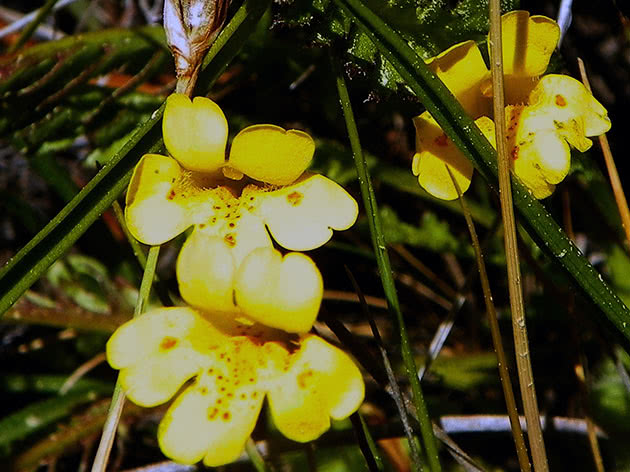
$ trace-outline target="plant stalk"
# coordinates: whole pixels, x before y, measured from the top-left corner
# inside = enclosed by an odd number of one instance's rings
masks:
[[[498,161],[498,171],[499,191],[504,229],[504,240],[508,275],[509,291],[516,360],[520,387],[533,463],[535,472],[548,472],[547,456],[543,439],[530,356],[523,297],[511,186],[510,165],[505,131],[503,71],[500,0],[490,0],[490,45],[493,97],[493,105]]]
[[[107,418],[103,427],[103,431],[95,459],[91,471],[94,472],[105,472],[119,421],[123,410],[125,395],[121,385],[119,376],[116,384]],[[152,246],[149,251],[134,313],[134,319],[142,314],[147,303],[151,289],[159,254],[160,246]]]

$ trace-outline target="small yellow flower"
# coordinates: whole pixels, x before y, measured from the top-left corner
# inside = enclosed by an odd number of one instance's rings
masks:
[[[364,383],[359,369],[345,353],[312,334],[292,335],[257,324],[223,317],[213,312],[179,307],[156,309],[126,323],[115,332],[107,344],[108,363],[120,371],[120,379],[127,396],[135,403],[147,407],[159,405],[171,399],[188,380],[195,379],[173,402],[159,426],[158,435],[160,447],[165,454],[180,463],[191,464],[203,460],[207,466],[218,466],[234,461],[242,452],[246,441],[254,428],[265,396],[275,425],[285,436],[295,441],[306,442],[318,437],[329,428],[331,419],[344,419],[357,410],[364,397]]]
[[[315,318],[321,298],[322,286],[321,275],[311,260],[305,256],[291,253],[283,258],[275,251],[269,234],[284,248],[295,251],[309,250],[321,246],[331,238],[333,229],[344,230],[353,225],[358,213],[357,203],[344,189],[324,176],[305,172],[313,156],[314,142],[308,134],[295,130],[288,131],[273,125],[255,125],[242,130],[233,140],[227,162],[224,158],[228,132],[226,119],[218,105],[206,98],[196,97],[192,101],[182,94],[174,94],[167,99],[163,123],[164,142],[172,157],[151,154],[143,156],[135,169],[127,192],[125,216],[130,231],[141,242],[154,245],[164,243],[194,225],[194,230],[184,245],[178,259],[177,272],[182,297],[193,306],[227,312],[244,310],[252,319],[273,327],[293,332],[308,332]],[[276,278],[264,277],[261,272],[263,267]]]
[[[542,77],[559,37],[559,28],[553,20],[543,16],[531,16],[525,11],[513,11],[502,16],[502,32],[508,137],[514,172],[532,192],[536,198],[544,198],[550,195],[557,184],[567,175],[570,164],[570,145],[583,152],[593,144],[587,137],[602,134],[611,127],[605,109],[579,82],[567,76],[553,75]],[[468,41],[455,45],[426,63],[440,78],[460,102],[467,113],[472,116],[486,137],[493,143],[494,123],[486,117],[491,113],[492,90],[490,74],[475,43]],[[422,187],[438,198],[449,200],[457,198],[457,192],[445,167],[449,166],[462,192],[470,185],[473,168],[469,161],[444,134],[427,111],[415,118],[417,151],[414,157],[412,169]]]

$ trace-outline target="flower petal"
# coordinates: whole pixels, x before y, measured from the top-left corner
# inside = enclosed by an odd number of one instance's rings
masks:
[[[525,103],[528,96],[537,83],[537,78],[546,71],[551,56],[557,45],[560,35],[560,29],[556,22],[548,17],[537,15],[530,17],[528,11],[512,11],[502,16],[503,61],[506,102],[510,104],[518,104]],[[491,77],[486,80],[491,84]]]
[[[529,12],[523,10],[508,12],[502,16],[502,34],[504,75],[535,77],[542,75],[546,70],[551,56],[557,45],[560,35],[560,28],[555,21],[545,16],[537,15],[530,17]],[[487,40],[490,47],[491,42]]]
[[[323,295],[323,281],[319,271],[311,259],[300,253],[290,253],[282,257],[279,251],[269,248],[259,248],[250,253],[242,263],[236,276],[235,289],[235,302],[247,316],[264,325],[290,332],[302,333],[310,330],[316,318]]]
[[[273,382],[268,391],[269,406],[274,421],[279,430],[288,438],[297,441],[304,442],[316,439],[330,427],[330,418],[337,419],[345,418],[357,410],[364,398],[364,383],[360,372],[352,360],[343,352],[313,334],[302,337],[300,350],[294,354],[294,360],[289,370]]]
[[[182,232],[193,223],[188,216],[185,205],[181,199],[172,198],[172,193],[175,183],[180,179],[181,169],[178,163],[170,157],[152,154],[148,154],[142,158],[135,168],[127,191],[126,200],[125,217],[128,228],[135,238],[143,243],[153,245],[161,244],[171,239]]]
[[[584,136],[597,136],[609,131],[611,123],[606,110],[579,81],[569,76],[550,74],[541,78],[539,83],[529,96],[529,107],[542,109],[556,122],[562,124],[561,131],[571,145],[582,151],[586,150],[582,144]],[[589,144],[591,140],[586,140]]]
[[[462,105],[468,114],[475,118],[490,113],[490,101],[482,95],[479,88],[482,80],[486,77],[488,70],[475,42],[470,40],[455,45],[427,61],[427,65],[445,84]]]
[[[208,324],[192,310],[188,308],[161,308],[149,312],[140,317],[130,321],[118,328],[107,343],[107,360],[113,368],[121,369],[121,383],[128,397],[137,404],[144,406],[153,406],[163,403],[173,396],[186,380],[193,376],[207,361],[206,346],[220,337],[219,332],[208,328]]]
[[[259,212],[274,239],[282,246],[290,250],[304,251],[319,247],[327,242],[332,236],[332,229],[345,230],[354,224],[358,214],[358,206],[355,200],[341,187],[331,180],[321,175],[305,173],[295,184],[270,192],[264,193],[259,196],[260,201]]]
[[[219,106],[210,99],[203,97],[195,97],[192,102],[186,95],[176,93],[168,96],[163,121],[163,136],[166,147],[173,157],[184,167],[188,170],[208,173],[216,171],[224,164],[228,130],[227,120]]]
[[[202,231],[195,229],[182,247],[177,260],[176,271],[181,296],[189,304],[198,307],[220,311],[231,311],[235,309],[233,302],[233,287],[236,268],[232,252],[221,238],[207,234]]]
[[[190,387],[175,400],[160,424],[158,432],[158,438],[161,449],[168,456],[178,462],[185,464],[194,464],[203,458],[205,465],[214,467],[230,463],[237,459],[244,449],[245,443],[255,426],[265,393],[258,390],[255,384],[247,385],[230,392],[231,397],[220,390],[224,388],[218,377],[226,378],[222,374],[200,376],[196,384]]]
[[[308,166],[313,156],[315,145],[311,136],[304,132],[297,130],[290,130],[286,131],[281,127],[266,124],[250,126],[242,130],[233,140],[229,160],[229,166],[245,174],[254,179],[274,185],[287,185],[293,183],[304,171]]]
[[[416,153],[413,158],[412,169],[414,175],[418,176],[418,182],[427,192],[436,197],[445,200],[452,200],[458,198],[458,193],[445,166],[448,165],[462,193],[468,189],[472,177],[473,169],[472,165],[447,136],[429,113],[425,112],[421,115],[413,119],[416,130]]]

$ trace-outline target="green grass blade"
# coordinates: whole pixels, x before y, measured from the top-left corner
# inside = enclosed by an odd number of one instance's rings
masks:
[[[372,185],[366,160],[362,152],[357,129],[342,69],[334,57],[332,61],[336,74],[337,87],[359,180],[380,276],[389,308],[395,315],[400,336],[403,362],[412,390],[412,395],[429,464],[429,469],[433,472],[437,472],[441,470],[435,438],[417,373],[417,369],[401,309],[399,303],[378,210],[376,199]],[[415,465],[421,467],[419,463]]]
[[[401,37],[359,0],[334,0],[359,26],[365,34],[369,36],[381,53],[390,61],[449,137],[470,160],[476,169],[492,188],[497,189],[497,164],[495,151],[447,88],[428,68],[423,61],[406,43]],[[563,268],[566,273],[592,302],[597,306],[624,337],[630,341],[630,309],[623,303],[571,241],[545,208],[517,178],[512,178],[513,198],[521,222],[540,247]]]
[[[152,114],[150,119],[140,125],[127,143],[99,172],[81,191],[74,199],[23,248],[14,256],[0,272],[0,314],[4,313],[18,298],[25,290],[29,288],[54,261],[61,256],[112,203],[125,190],[133,168],[143,154],[157,151],[162,148],[161,121],[164,104]],[[246,0],[223,30],[209,51],[199,78],[199,87],[209,88],[241,48],[269,4],[269,0]]]

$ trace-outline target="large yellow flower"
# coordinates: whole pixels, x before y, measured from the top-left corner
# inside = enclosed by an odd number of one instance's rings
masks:
[[[502,16],[503,59],[505,79],[507,135],[515,173],[538,199],[550,196],[556,185],[568,174],[570,163],[570,145],[583,152],[593,144],[587,137],[602,134],[611,127],[606,110],[579,82],[569,76],[555,75],[543,76],[559,37],[559,28],[553,20],[543,16],[531,16],[525,11],[513,11]],[[490,114],[492,91],[490,74],[475,43],[468,41],[455,45],[426,63],[433,70],[460,102],[467,113],[474,118],[486,137],[493,143],[494,123],[486,117]],[[429,114],[425,113],[413,119],[416,129],[416,153],[413,160],[412,169],[422,187],[436,197],[449,200],[457,198],[457,193],[445,164],[449,166],[461,190],[465,191],[469,186],[473,170],[472,165],[446,136]]]
[[[177,272],[182,297],[193,306],[232,313],[242,310],[254,320],[291,332],[308,332],[315,318],[322,292],[321,275],[309,257],[298,254],[289,254],[283,258],[275,251],[269,234],[285,249],[299,251],[317,248],[329,240],[333,229],[348,229],[356,219],[359,210],[356,201],[339,185],[323,176],[305,172],[314,154],[314,142],[308,134],[295,130],[288,131],[273,125],[255,125],[242,130],[232,142],[228,160],[225,159],[228,131],[226,119],[218,105],[206,98],[196,96],[193,101],[181,94],[174,94],[167,99],[163,123],[164,142],[172,157],[150,154],[144,156],[135,168],[127,194],[125,216],[130,231],[141,242],[154,245],[164,243],[194,225],[194,230],[184,245],[178,259]]]
[[[344,419],[357,410],[364,397],[364,383],[359,369],[345,353],[312,334],[292,335],[257,324],[218,316],[213,312],[178,307],[156,309],[126,323],[115,332],[107,344],[108,362],[120,371],[120,379],[127,396],[135,403],[148,407],[162,404],[174,396],[189,379],[195,379],[174,401],[159,426],[158,435],[160,447],[165,454],[178,462],[190,464],[203,460],[207,466],[217,466],[231,462],[242,453],[245,442],[252,432],[266,395],[273,420],[280,432],[292,440],[303,442],[315,439],[329,428],[331,419]]]

